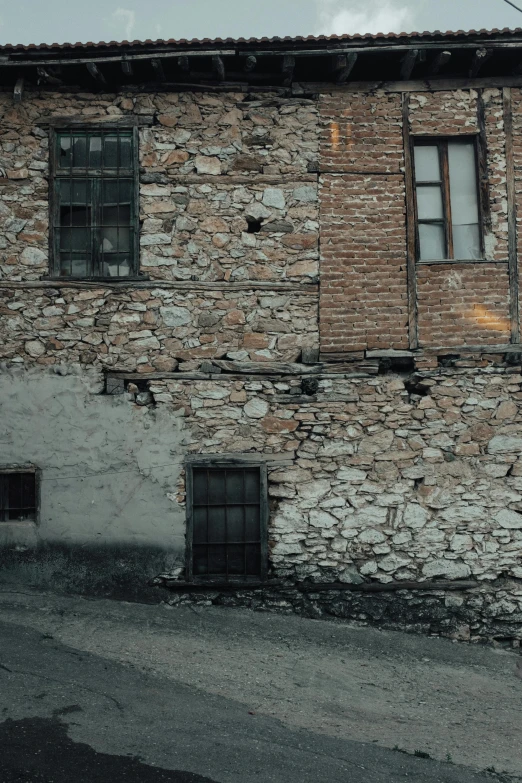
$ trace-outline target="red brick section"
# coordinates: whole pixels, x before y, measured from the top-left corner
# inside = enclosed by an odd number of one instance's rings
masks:
[[[338,92],[331,95],[322,95],[320,101],[321,132],[320,145],[320,163],[321,171],[336,172],[362,172],[399,173],[403,164],[402,119],[401,96],[397,94],[388,95],[380,93],[370,95]]]
[[[407,296],[404,180],[400,176],[346,175],[322,175],[321,180],[321,270],[320,328],[322,353],[362,350],[368,348],[407,348]]]
[[[509,279],[506,265],[481,263],[473,264],[422,266],[418,267],[418,296],[419,334],[421,347],[471,345],[486,344],[490,345],[508,343],[510,338],[510,324],[508,315],[509,293]]]

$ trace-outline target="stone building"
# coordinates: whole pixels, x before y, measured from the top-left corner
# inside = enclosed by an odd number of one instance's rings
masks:
[[[522,388],[518,269],[518,228],[522,215],[522,31],[505,31],[312,38],[1,47],[0,140],[0,539],[3,582],[110,595],[151,595],[178,602],[197,592],[201,600],[283,607],[464,637],[522,638]]]

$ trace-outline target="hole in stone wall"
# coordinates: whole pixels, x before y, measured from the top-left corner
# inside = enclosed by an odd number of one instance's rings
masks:
[[[392,372],[403,373],[410,373],[414,371],[415,368],[414,357],[386,357],[379,360],[379,374],[384,374]]]
[[[405,382],[405,387],[409,395],[428,396],[430,392],[430,387],[423,384],[423,379],[416,376],[414,376]]]
[[[515,365],[520,365],[522,362],[522,354],[520,353],[507,353],[505,356],[505,360],[507,364],[512,366]]]
[[[448,354],[444,355],[437,356],[437,360],[440,367],[450,367],[454,366],[455,361],[456,361],[460,358],[460,354]]]
[[[261,220],[255,219],[249,216],[246,217],[248,226],[247,233],[259,233],[261,230],[262,224]]]
[[[301,387],[302,393],[309,396],[313,396],[317,393],[319,386],[319,381],[315,378],[303,378],[301,383]]]

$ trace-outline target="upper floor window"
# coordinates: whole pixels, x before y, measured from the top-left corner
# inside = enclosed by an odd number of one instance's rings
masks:
[[[450,259],[460,260],[479,259],[483,257],[482,233],[481,228],[478,183],[477,151],[474,139],[420,139],[415,139],[414,156],[417,222],[418,259],[422,261]]]
[[[138,262],[137,167],[135,163],[136,138],[132,130],[74,130],[55,131],[53,142],[53,208],[51,218],[53,257],[53,275],[61,277],[86,278],[116,278],[136,275]]]

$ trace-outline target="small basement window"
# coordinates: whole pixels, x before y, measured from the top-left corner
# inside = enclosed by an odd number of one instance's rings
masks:
[[[266,519],[267,499],[265,466],[249,465],[189,465],[187,469],[187,500],[188,522],[187,530],[188,550],[187,579],[223,581],[241,581],[262,580],[267,574],[267,530]]]
[[[12,521],[36,521],[37,497],[36,472],[10,471],[0,472],[0,523]]]

